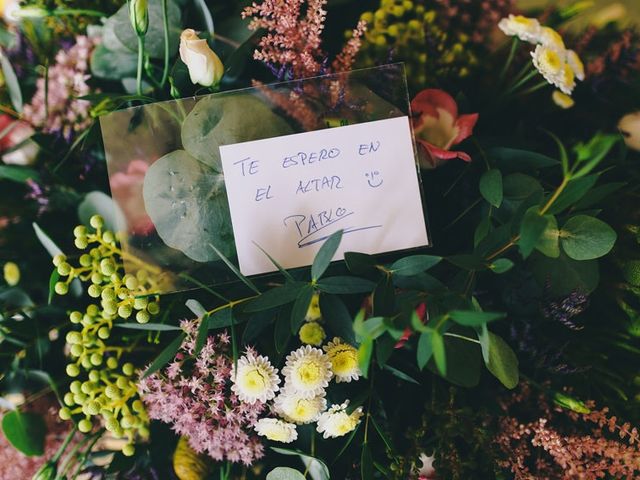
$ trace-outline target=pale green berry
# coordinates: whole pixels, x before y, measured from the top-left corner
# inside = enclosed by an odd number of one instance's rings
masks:
[[[129,386],[129,382],[126,377],[122,377],[121,375],[116,381],[116,386],[123,390],[127,388]]]
[[[93,228],[98,229],[102,228],[104,226],[104,222],[103,218],[99,215],[93,215],[90,219],[89,223]]]
[[[136,289],[139,285],[137,278],[131,275],[127,275],[126,277],[125,275],[125,283],[126,287],[130,290],[132,290]]]
[[[72,269],[70,265],[66,262],[62,262],[57,267],[57,272],[62,276],[68,276],[71,272]]]
[[[93,260],[91,256],[87,254],[82,254],[79,258],[79,262],[82,267],[88,267],[92,265]]]
[[[92,364],[89,356],[83,356],[81,359],[81,364],[83,368],[87,369],[87,370],[92,368],[93,366],[93,364]]]
[[[137,310],[141,310],[146,308],[148,304],[148,298],[146,297],[139,297],[134,299],[134,308]]]
[[[135,424],[135,418],[132,416],[129,415],[125,416],[121,419],[120,424],[123,429],[128,429],[134,426]]]
[[[105,231],[102,236],[103,241],[110,244],[114,243],[115,239],[115,238],[112,232],[108,231]]]
[[[132,376],[134,372],[134,365],[131,363],[128,362],[124,364],[122,368],[123,373],[128,376]]]
[[[103,275],[97,272],[93,272],[91,276],[91,281],[92,283],[97,285],[102,284],[103,280]]]
[[[75,357],[80,357],[84,352],[84,347],[79,344],[75,344],[71,346],[70,351],[71,355]]]
[[[131,444],[127,444],[122,448],[122,452],[124,456],[128,456],[129,457],[134,455],[135,451],[135,447]]]
[[[78,430],[83,433],[87,433],[90,432],[93,426],[90,420],[86,419],[84,419],[79,422],[78,423]]]
[[[114,357],[109,357],[106,363],[108,368],[114,370],[112,369],[116,369],[118,366],[118,362],[116,358]]]
[[[87,308],[86,313],[91,316],[97,316],[99,313],[99,308],[98,306],[94,304],[90,304]]]
[[[83,249],[87,248],[88,244],[88,241],[86,236],[80,236],[82,237],[77,237],[74,241],[75,246],[79,249]]]
[[[110,385],[105,388],[105,394],[108,398],[113,399],[119,399],[121,395],[120,389],[118,388],[114,385]]]
[[[112,260],[107,258],[100,261],[100,269],[103,275],[107,276],[111,276],[115,271],[115,266]]]
[[[118,307],[117,303],[113,300],[109,300],[107,301],[103,301],[102,304],[104,311],[110,315],[114,315],[118,310]]]
[[[64,404],[70,407],[75,405],[74,396],[74,394],[70,392],[66,392],[63,398]]]
[[[87,230],[85,226],[83,225],[79,225],[75,227],[73,231],[74,236],[77,237],[83,236],[87,234]]]
[[[100,327],[97,333],[99,338],[105,340],[103,339],[108,339],[110,335],[110,329],[106,326],[102,326],[104,327]]]
[[[69,408],[65,407],[64,407],[60,409],[58,413],[60,418],[63,420],[69,420],[71,417],[71,412]]]
[[[152,315],[155,315],[159,313],[160,309],[159,305],[155,302],[152,302],[148,304],[147,308],[148,312]]]
[[[71,331],[67,333],[66,338],[67,343],[72,344],[81,344],[83,339],[81,333],[76,331]]]
[[[75,394],[81,392],[81,388],[82,384],[80,381],[76,380],[72,381],[69,388],[70,392],[71,392]]]
[[[101,298],[104,300],[115,300],[116,296],[115,291],[111,288],[106,288],[102,290],[101,294]]]
[[[97,353],[93,353],[90,358],[90,360],[91,364],[97,366],[101,365],[102,361],[103,358],[101,354]]]
[[[55,292],[59,295],[66,295],[68,292],[68,286],[66,283],[62,282],[57,282],[54,287]]]
[[[149,322],[150,318],[150,316],[148,312],[144,310],[141,310],[136,313],[136,321],[141,324],[144,324]]]
[[[95,284],[93,284],[88,287],[88,295],[94,298],[98,298],[100,296],[101,292],[101,287]]]
[[[100,408],[99,404],[95,401],[91,401],[86,404],[86,410],[87,414],[92,415],[96,415],[100,412]]]
[[[120,427],[119,423],[115,418],[111,417],[105,420],[105,428],[109,431],[114,432]]]
[[[118,309],[118,314],[120,317],[125,319],[131,316],[132,312],[132,309],[130,305],[124,304],[126,305],[121,305]]]
[[[73,399],[74,397],[74,402],[79,405],[83,405],[87,398],[87,395],[82,393],[76,393],[78,394],[74,394]]]
[[[66,370],[67,375],[71,377],[75,377],[79,375],[80,371],[79,367],[75,364],[71,364],[67,365]]]
[[[81,312],[75,311],[73,313],[72,311],[69,317],[71,322],[72,323],[77,324],[81,322],[83,316]]]
[[[85,314],[82,319],[82,325],[86,327],[91,325],[94,323],[94,319],[90,316],[86,314]]]
[[[100,373],[96,370],[91,370],[89,373],[89,380],[94,383],[99,381],[100,377]]]
[[[81,392],[86,394],[90,394],[93,390],[94,386],[90,383],[92,382],[83,382],[81,386]]]
[[[66,256],[63,254],[58,254],[53,257],[53,262],[54,266],[58,267],[60,264],[66,261]]]
[[[144,411],[144,406],[141,400],[135,400],[132,404],[132,408],[135,412],[140,413]]]

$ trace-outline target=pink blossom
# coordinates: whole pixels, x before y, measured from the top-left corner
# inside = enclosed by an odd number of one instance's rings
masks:
[[[153,223],[147,214],[144,207],[143,188],[143,182],[145,174],[148,168],[148,164],[142,160],[134,160],[127,164],[127,170],[123,172],[117,172],[110,177],[110,186],[112,194],[118,205],[122,210],[129,226],[129,231],[134,234],[142,235],[146,235],[152,232],[154,228]]]
[[[459,158],[467,162],[471,161],[471,157],[466,152],[450,150],[451,148],[460,143],[471,135],[478,118],[478,114],[458,115],[458,107],[454,99],[448,93],[438,89],[425,89],[416,95],[410,104],[413,115],[413,127],[417,142],[423,147],[426,154],[425,161],[421,160],[422,168],[432,168],[436,167],[445,160]]]
[[[5,164],[24,165],[32,165],[36,160],[39,150],[39,146],[30,138],[35,132],[33,128],[26,122],[14,119],[8,115],[4,114],[0,116],[0,132],[7,132],[0,140],[0,155],[2,160]]]
[[[179,435],[187,437],[190,445],[196,452],[206,454],[218,461],[227,460],[249,465],[264,455],[264,448],[252,428],[265,408],[264,403],[256,402],[250,405],[242,402],[230,390],[233,361],[229,355],[229,337],[224,334],[209,337],[195,360],[190,358],[195,352],[195,342],[198,326],[198,321],[182,321],[181,326],[187,335],[176,358],[162,371],[139,380],[138,384],[142,399],[147,408],[150,418],[167,423]]]

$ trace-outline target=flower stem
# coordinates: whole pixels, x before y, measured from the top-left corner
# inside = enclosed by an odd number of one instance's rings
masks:
[[[138,56],[137,69],[136,84],[137,94],[142,96],[142,75],[144,59],[144,36],[138,34]]]
[[[500,74],[500,82],[503,81],[513,61],[517,48],[519,44],[519,38],[514,36],[511,46],[509,54],[506,62]]]
[[[160,87],[163,88],[166,84],[169,73],[169,57],[170,53],[169,34],[169,26],[168,11],[167,0],[162,0],[163,30],[164,28],[164,61],[163,72],[162,77],[160,83]]]

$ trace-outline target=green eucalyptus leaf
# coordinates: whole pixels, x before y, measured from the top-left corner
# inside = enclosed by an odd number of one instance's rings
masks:
[[[306,480],[305,476],[297,470],[287,467],[276,467],[267,474],[266,480]]]
[[[40,181],[40,177],[39,173],[31,168],[22,166],[12,165],[0,165],[0,180],[4,179],[19,183],[24,183],[29,179],[33,180],[37,182]]]
[[[551,167],[560,165],[560,162],[554,159],[535,152],[512,148],[498,147],[487,150],[487,156],[493,160],[500,169],[504,171],[527,170],[538,170],[536,169]]]
[[[95,47],[91,55],[90,64],[91,72],[95,77],[108,80],[120,80],[126,78],[135,77],[137,70],[137,54],[131,51],[112,50],[107,47],[105,42]]]
[[[418,341],[417,354],[417,359],[418,367],[422,370],[427,364],[431,358],[433,354],[432,335],[432,331],[424,331],[420,336]]]
[[[539,208],[536,205],[528,209],[523,217],[520,229],[520,237],[518,242],[522,256],[526,258],[529,256],[539,242],[549,223],[549,218],[540,214]]]
[[[247,94],[234,94],[207,96],[198,101],[183,123],[182,130],[182,140],[184,148],[195,158],[218,172],[222,172],[221,161],[219,151],[219,146],[286,135],[292,133],[291,128],[281,117],[274,113],[271,107],[257,97]]]
[[[514,265],[513,261],[507,258],[499,258],[492,263],[489,267],[494,273],[500,274],[508,272]]]
[[[326,239],[316,255],[311,268],[312,281],[318,281],[325,272],[336,253],[342,238],[343,232],[342,230],[338,230]]]
[[[200,318],[206,315],[207,311],[202,304],[198,301],[194,299],[189,299],[185,302],[185,306],[197,317]]]
[[[247,301],[243,308],[243,311],[248,313],[262,311],[294,302],[304,288],[309,287],[309,285],[302,282],[291,283],[291,282],[278,287],[266,291],[252,300]]]
[[[569,257],[575,260],[590,260],[602,257],[611,251],[616,241],[617,237],[616,232],[606,223],[596,218],[585,215],[579,215],[569,219],[564,225],[560,233],[560,241],[564,250]]]
[[[198,262],[207,262],[219,260],[220,256],[208,245],[213,244],[227,257],[233,256],[235,250],[230,215],[223,177],[193,158],[183,150],[176,150],[162,157],[151,165],[145,176],[143,191],[146,211],[152,220],[160,237],[168,246],[181,251],[190,258]]]
[[[394,275],[411,276],[419,274],[431,268],[439,263],[443,257],[427,255],[414,255],[399,259],[389,267]]]
[[[574,205],[589,193],[597,182],[599,177],[598,173],[586,176],[572,180],[571,180],[548,210],[548,213],[553,214],[557,214]]]
[[[406,382],[415,384],[419,385],[421,383],[409,375],[402,371],[396,368],[389,365],[384,365],[383,369],[388,371],[393,375],[402,380]]]
[[[317,282],[317,288],[326,293],[339,294],[369,293],[375,288],[376,284],[369,280],[356,277],[344,276],[335,276],[321,279]]]
[[[321,460],[315,457],[296,450],[292,450],[278,447],[271,447],[272,450],[283,455],[295,456],[299,457],[302,462],[305,466],[307,472],[312,480],[329,480],[330,476],[329,470],[326,464]]]
[[[439,331],[434,330],[431,335],[431,344],[433,355],[438,372],[443,376],[447,376],[447,360],[444,339],[442,335]]]
[[[486,366],[489,370],[506,388],[511,389],[515,388],[519,381],[518,364],[518,360],[514,352],[502,338],[488,331],[489,343],[489,360]]]
[[[182,329],[180,327],[172,325],[160,323],[148,323],[144,324],[134,323],[115,323],[114,327],[118,328],[134,330],[149,331],[179,331]]]
[[[22,413],[17,410],[13,410],[5,414],[2,419],[2,430],[5,437],[11,444],[15,448],[27,456],[39,456],[44,454],[44,444],[47,428],[44,420],[42,416],[34,413]]]
[[[553,258],[558,258],[560,254],[559,241],[559,234],[558,225],[556,217],[552,215],[545,215],[548,221],[545,229],[538,241],[535,248],[548,257]]]
[[[477,327],[490,322],[505,318],[506,314],[499,312],[487,312],[471,310],[466,311],[464,310],[454,310],[449,313],[452,320],[461,325],[468,326]]]
[[[501,205],[503,198],[503,184],[501,170],[491,169],[484,173],[480,179],[479,186],[480,193],[488,203],[497,208]]]
[[[599,269],[597,260],[583,261],[577,261],[570,258],[562,251],[559,257],[555,259],[549,258],[542,255],[534,253],[530,258],[531,268],[537,281],[540,286],[548,285],[550,295],[558,297],[567,295],[574,291],[579,291],[585,294],[589,294],[597,287],[599,280]]]
[[[152,363],[144,373],[142,378],[145,378],[154,373],[162,368],[171,361],[179,350],[184,340],[186,335],[182,333],[175,338],[155,359]]]
[[[542,193],[543,187],[537,179],[528,175],[520,173],[515,173],[505,176],[503,181],[504,197],[511,200],[520,201],[538,192]]]
[[[291,330],[292,334],[297,334],[304,321],[315,290],[312,286],[308,284],[303,287],[299,292],[293,306],[291,314]]]
[[[341,338],[350,344],[355,344],[355,333],[353,327],[353,320],[347,308],[342,300],[337,296],[330,294],[324,294],[320,296],[320,307],[324,320],[334,335]]]

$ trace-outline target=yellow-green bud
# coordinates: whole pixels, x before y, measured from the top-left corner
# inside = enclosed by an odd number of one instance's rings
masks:
[[[76,380],[72,382],[71,383],[69,388],[70,392],[71,392],[75,394],[81,392],[82,383],[80,381]]]
[[[78,311],[73,311],[75,312],[71,312],[70,316],[69,316],[71,323],[77,324],[81,322],[83,317],[82,313]]]
[[[88,287],[88,294],[93,298],[97,298],[99,297],[101,293],[101,289],[98,285],[94,284],[93,284]]]
[[[90,358],[91,365],[98,366],[102,363],[102,355],[98,353],[93,353]]]
[[[87,234],[87,230],[85,226],[83,225],[79,225],[74,228],[73,233],[75,237],[79,237],[84,236]]]
[[[148,4],[147,0],[129,0],[129,10],[131,23],[135,32],[139,36],[144,36],[147,32],[149,20],[148,17]]]
[[[118,309],[118,314],[120,317],[125,319],[131,316],[132,312],[132,309],[130,305],[126,304],[125,305],[121,305]]]
[[[108,368],[114,370],[112,369],[116,369],[118,366],[118,362],[116,358],[114,357],[109,357],[106,363]]]
[[[118,421],[113,417],[111,417],[105,420],[105,428],[109,431],[113,432],[117,430],[120,426]]]
[[[100,378],[100,375],[98,371],[96,370],[91,370],[89,373],[89,380],[92,382],[98,382]]]
[[[108,231],[106,231],[105,233],[104,231],[102,238],[104,242],[109,243],[114,243],[115,239],[115,238],[112,232]]]
[[[73,393],[69,392],[67,392],[64,396],[63,398],[64,404],[70,407],[75,405],[74,397]]]
[[[155,302],[152,302],[147,305],[147,310],[151,315],[155,315],[159,313],[160,309],[159,305]]]
[[[81,385],[81,392],[86,394],[90,394],[94,388],[91,382],[83,382]]]
[[[144,406],[141,400],[135,400],[132,404],[132,408],[135,412],[140,413],[144,411]]]
[[[101,298],[104,300],[115,300],[116,296],[115,291],[111,288],[106,288],[102,290],[101,294]]]
[[[79,332],[75,331],[71,331],[67,333],[66,338],[67,343],[72,344],[78,344],[82,343],[82,336]]]
[[[75,364],[71,364],[67,365],[66,370],[67,375],[71,377],[75,377],[79,375],[80,371],[79,367]]]
[[[127,444],[122,448],[122,452],[124,456],[133,456],[135,452],[135,447],[131,444]]]
[[[132,290],[136,289],[139,285],[137,278],[131,275],[127,275],[124,280],[125,282],[126,287],[130,290]]]
[[[74,241],[75,246],[79,249],[85,249],[88,245],[88,241],[86,236],[81,236],[83,237],[77,237]]]
[[[71,265],[66,262],[62,262],[57,268],[59,275],[64,276],[68,276],[71,272]]]
[[[150,316],[148,312],[144,310],[141,310],[137,312],[136,317],[136,321],[139,323],[144,324],[150,321]]]
[[[100,263],[100,268],[102,273],[106,276],[111,276],[114,272],[115,274],[115,266],[112,260],[108,259],[103,259]]]
[[[146,308],[148,304],[148,299],[149,298],[145,297],[134,298],[134,308],[137,310],[141,310]]]
[[[100,408],[99,404],[95,401],[91,401],[86,404],[86,410],[87,414],[92,415],[96,415],[100,412]]]
[[[62,262],[66,261],[66,256],[63,254],[58,254],[53,257],[53,262],[54,266],[58,267]]]
[[[103,281],[103,276],[99,273],[96,272],[91,275],[91,282],[94,284],[98,285],[102,283]]]
[[[84,350],[83,346],[79,344],[75,344],[71,346],[70,351],[71,355],[75,357],[79,357],[83,354]]]
[[[132,376],[134,372],[134,366],[133,364],[128,362],[129,363],[125,363],[122,368],[123,373],[128,376]]]
[[[90,432],[93,426],[90,420],[86,419],[82,419],[78,424],[78,430],[83,433],[87,433]]]
[[[116,386],[123,390],[127,388],[129,386],[129,382],[126,377],[120,376],[116,381]]]
[[[108,339],[110,335],[110,330],[108,327],[104,326],[102,328],[101,326],[97,333],[99,338],[105,340],[103,339]]]
[[[20,280],[20,270],[17,264],[13,262],[6,262],[3,268],[3,272],[5,281],[9,286],[14,286],[18,284]]]
[[[121,393],[119,388],[113,385],[110,385],[105,388],[105,394],[108,398],[112,399],[116,399],[120,398]]]
[[[103,227],[104,226],[104,222],[103,218],[99,215],[93,215],[90,219],[90,225],[95,229],[99,229]]]
[[[55,292],[59,295],[66,295],[68,292],[68,286],[66,283],[62,282],[57,282],[54,287]]]
[[[86,369],[91,369],[94,365],[92,364],[89,356],[83,356],[81,359],[81,365]]]
[[[65,407],[64,407],[60,409],[58,413],[60,418],[63,420],[69,420],[71,417],[71,413],[69,408]]]

